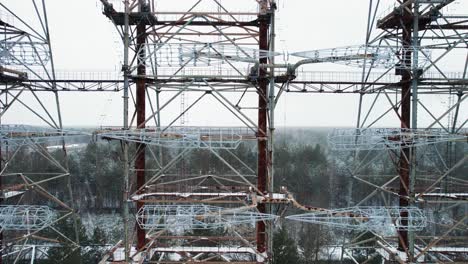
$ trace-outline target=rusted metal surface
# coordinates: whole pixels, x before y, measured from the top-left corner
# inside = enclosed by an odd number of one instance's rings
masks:
[[[267,74],[265,69],[259,69],[258,96],[258,130],[257,134],[258,138],[258,151],[257,186],[259,191],[266,193],[267,191],[268,158],[267,143],[267,110],[268,104],[267,100],[268,90],[268,80],[265,78]],[[268,50],[268,18],[264,15],[259,17],[260,22],[259,47],[260,50]],[[261,254],[267,250],[266,240],[267,242],[266,233],[266,227],[264,222],[257,222],[257,249]],[[259,204],[257,208],[260,213],[266,213],[266,204]],[[268,59],[262,58],[259,60],[260,64],[266,64]]]
[[[146,116],[145,117],[146,105],[146,84],[145,79],[138,79],[136,82],[136,102],[137,124],[137,128],[144,128]],[[145,153],[146,145],[143,143],[136,143],[136,148],[137,152],[135,160],[136,182],[136,188],[139,189],[144,186],[145,182],[145,166],[146,168],[145,159]],[[137,45],[144,45],[146,42],[146,32],[144,23],[137,25]],[[137,225],[137,249],[141,249],[144,248],[146,240],[145,235],[145,230]],[[140,61],[137,71],[138,75],[146,75],[146,67],[144,61]],[[143,202],[137,201],[136,205],[138,211],[143,206]],[[146,51],[143,49],[138,49],[143,53]],[[145,56],[144,54],[140,54],[140,58]]]
[[[402,36],[402,45],[406,50],[403,55],[403,61],[405,68],[401,73],[402,74],[401,85],[401,99],[400,114],[401,128],[410,128],[411,122],[411,71],[410,73],[411,65],[411,59],[412,53],[410,49],[412,45],[412,23],[404,23],[404,25]],[[399,207],[409,207],[409,202],[408,198],[410,194],[410,149],[406,148],[400,151],[399,166],[400,183],[399,192]],[[398,249],[401,251],[407,251],[409,245],[408,234],[408,230],[399,230],[399,245]],[[402,18],[402,20],[411,20],[412,16],[411,12],[405,9],[405,14]],[[407,213],[403,211],[401,217],[407,218]],[[412,0],[406,0],[405,3],[410,3]],[[406,220],[402,224],[404,225],[408,223]],[[407,5],[411,7],[411,3]]]

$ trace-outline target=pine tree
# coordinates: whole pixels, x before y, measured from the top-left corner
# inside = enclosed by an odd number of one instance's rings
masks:
[[[58,241],[61,241],[62,246],[58,247],[53,247],[48,250],[48,260],[43,262],[49,264],[49,263],[53,264],[57,263],[66,264],[79,264],[83,263],[81,257],[81,247],[77,248],[55,232],[51,231],[48,237],[55,236]],[[74,239],[75,235],[73,223],[73,218],[72,220],[70,217],[62,221],[57,222],[54,226],[54,228],[67,237]],[[77,222],[78,233],[81,245],[89,243],[85,228],[82,224],[79,218]]]
[[[107,238],[105,233],[102,229],[97,226],[94,230],[88,246],[84,247],[84,252],[82,252],[82,257],[83,263],[98,263],[101,259],[104,253],[106,248],[104,247],[107,242]]]
[[[287,229],[285,227],[281,227],[279,231],[275,233],[273,240],[273,264],[298,264],[303,263],[298,251],[297,246],[294,240],[290,237],[289,237]]]

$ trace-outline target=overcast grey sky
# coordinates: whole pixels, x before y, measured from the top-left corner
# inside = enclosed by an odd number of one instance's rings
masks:
[[[121,68],[122,46],[113,24],[101,13],[101,3],[97,0],[46,0],[55,61],[57,70],[86,71],[117,71]],[[302,0],[279,0],[277,38],[277,46],[279,50],[285,49],[291,52],[363,44],[364,40],[369,0],[330,0],[326,1]],[[277,126],[355,126],[357,115],[358,95],[346,95],[286,94],[278,105],[276,122]],[[93,126],[122,124],[122,93],[61,93],[62,112],[65,125],[84,125]],[[213,111],[213,102],[208,100],[187,114],[188,125],[205,125],[218,126],[239,124],[226,110]],[[24,123],[41,124],[38,120],[19,110],[5,116],[4,123]],[[7,5],[19,13],[27,15],[31,6],[28,0],[1,0]],[[360,69],[334,65],[322,65],[310,69],[322,71],[327,70],[359,71]],[[468,0],[455,5],[452,9],[453,13],[466,13]],[[383,120],[382,126],[399,126],[396,118],[393,114],[389,119]],[[168,113],[176,114],[180,113],[180,101],[176,100],[174,104],[168,109]],[[384,6],[390,6],[393,0],[382,0]],[[196,95],[188,94],[187,103],[195,99]],[[452,71],[461,71],[460,65],[454,65]],[[440,98],[434,98],[434,106]],[[248,100],[254,105],[255,98]],[[177,5],[186,4],[181,0]]]

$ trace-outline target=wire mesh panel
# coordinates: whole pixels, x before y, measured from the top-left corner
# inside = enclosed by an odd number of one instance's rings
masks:
[[[235,209],[204,205],[145,205],[137,212],[137,221],[140,226],[145,229],[156,229],[175,228],[187,230],[190,229],[211,229],[234,225],[248,224],[252,225],[259,221],[265,221],[277,219],[275,215],[260,213],[250,208],[239,208]]]
[[[442,129],[414,129],[392,128],[376,128],[358,129],[346,128],[344,129],[334,129],[328,136],[328,141],[331,149],[336,150],[372,150],[395,149],[412,147],[451,141],[466,140],[468,137],[466,133],[450,134]]]
[[[415,231],[419,231],[427,226],[427,219],[423,211],[415,207],[350,207],[352,208],[337,209],[290,216],[286,217],[288,219],[303,222],[305,222],[350,229],[374,231],[382,232],[390,229]]]
[[[110,139],[123,140],[132,142],[145,143],[151,145],[155,145],[173,148],[203,148],[226,149],[235,149],[243,141],[256,139],[256,137],[252,130],[245,128],[226,128],[182,127],[171,127],[162,130],[150,129],[137,129],[125,131],[106,131],[98,132],[99,136],[104,139]]]
[[[67,138],[87,137],[90,136],[86,133],[78,131],[73,131],[57,129],[50,128],[44,127],[39,127],[24,125],[1,125],[0,130],[1,142],[19,146],[22,145],[34,143],[42,143],[51,142]]]
[[[50,55],[47,43],[35,42],[13,41],[9,40],[9,41],[4,40],[0,42],[0,63],[4,65],[39,65],[43,63],[47,63],[50,59]]]
[[[51,224],[55,219],[55,215],[53,211],[47,206],[21,205],[0,205],[0,226],[2,230],[35,230],[40,229],[46,226]]]
[[[153,63],[157,66],[179,67],[186,66],[206,66],[217,65],[226,61],[232,61],[254,63],[258,63],[259,58],[268,58],[276,56],[281,54],[265,50],[261,50],[243,47],[242,46],[222,44],[202,43],[154,43],[150,44],[145,44],[140,48],[146,50],[137,54],[144,54],[139,60]]]
[[[324,49],[291,53],[290,55],[310,59],[316,60],[317,63],[322,62],[329,62],[343,64],[356,67],[364,67],[362,66],[377,68],[394,68],[392,67],[402,68],[401,58],[401,54],[414,50],[402,50],[400,47],[384,46],[359,45],[361,46],[354,46],[340,47],[329,49]],[[426,50],[421,50],[419,53],[419,63],[418,68],[424,67],[430,60],[430,51]]]

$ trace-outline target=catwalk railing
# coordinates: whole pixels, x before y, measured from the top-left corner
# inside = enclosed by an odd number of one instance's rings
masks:
[[[49,128],[45,127],[40,127],[24,125],[0,125],[0,139],[2,143],[7,143],[14,146],[19,146],[27,144],[35,144],[51,142],[55,142],[61,140],[73,138],[86,138],[90,136],[90,135],[84,132],[78,131],[65,130]]]

